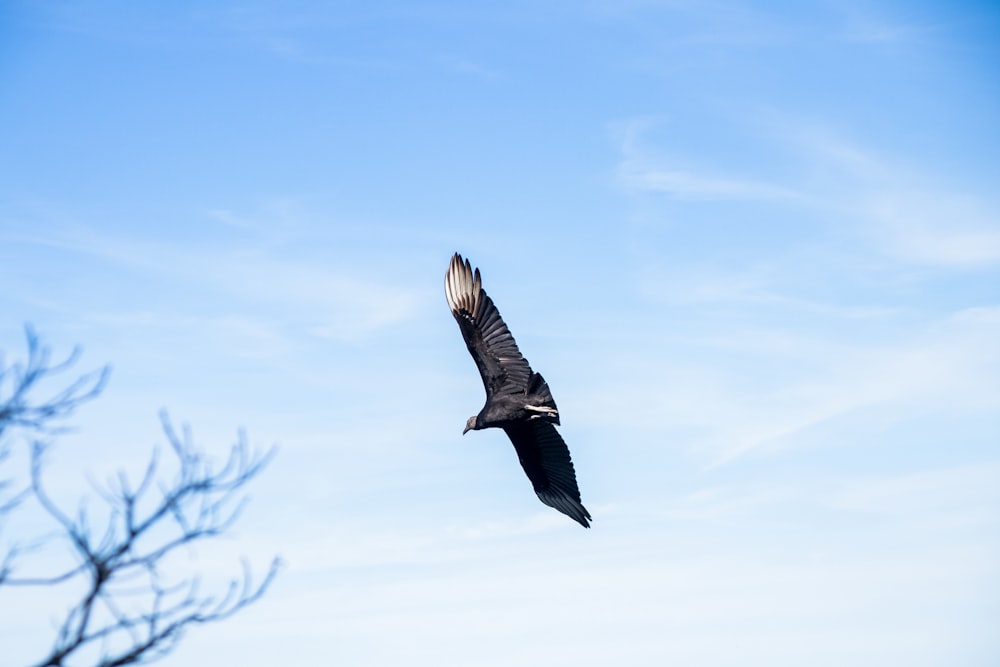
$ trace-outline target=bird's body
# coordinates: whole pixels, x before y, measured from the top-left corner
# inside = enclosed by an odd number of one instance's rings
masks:
[[[465,431],[496,427],[504,430],[513,443],[520,462],[540,500],[588,527],[591,516],[582,504],[569,451],[554,425],[559,423],[558,409],[547,384],[540,374],[534,372],[524,358],[490,298],[482,288],[478,268],[473,272],[471,264],[457,253],[452,258],[445,280],[446,296],[451,310],[459,325],[468,348],[479,369],[486,391],[486,403],[480,412],[468,420]]]

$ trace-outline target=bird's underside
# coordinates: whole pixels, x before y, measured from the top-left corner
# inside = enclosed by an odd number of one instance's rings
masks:
[[[452,312],[459,324],[464,340],[481,374],[487,397],[483,409],[468,420],[466,431],[497,427],[505,431],[513,444],[521,464],[540,500],[577,521],[585,527],[589,527],[590,514],[582,504],[569,451],[554,425],[559,423],[559,412],[548,386],[540,374],[533,372],[521,353],[491,299],[482,288],[479,270],[473,271],[470,262],[456,253],[452,259],[445,280],[446,296]]]
[[[475,419],[479,429],[491,427],[503,427],[512,422],[540,419],[559,425],[559,412],[547,384],[540,374],[531,372],[528,387],[523,391],[499,393],[488,395],[486,403]]]

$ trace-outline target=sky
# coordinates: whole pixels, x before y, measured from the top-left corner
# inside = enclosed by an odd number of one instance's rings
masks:
[[[436,665],[997,665],[1000,653],[1000,149],[1000,8],[989,2],[704,2],[643,0],[503,2],[172,2],[13,0],[0,7],[0,313],[0,349],[7,364],[25,357],[24,325],[31,323],[57,356],[82,347],[78,371],[113,366],[104,394],[78,411],[51,454],[46,483],[70,511],[91,485],[122,468],[135,476],[164,438],[157,413],[163,408],[219,461],[242,428],[258,449],[277,444],[277,457],[250,487],[250,504],[228,538],[189,552],[178,567],[224,583],[245,555],[258,575],[277,554],[286,565],[265,598],[222,625],[193,628],[162,665],[389,664]],[[443,273],[456,250],[472,260],[525,356],[552,387],[593,527],[588,531],[537,501],[503,432],[461,430],[483,403],[482,386],[444,299]],[[25,665],[48,648],[65,591],[0,592],[0,633],[5,659]]]

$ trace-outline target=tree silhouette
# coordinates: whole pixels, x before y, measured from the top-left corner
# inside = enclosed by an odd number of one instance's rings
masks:
[[[160,415],[175,473],[168,478],[158,449],[154,450],[142,478],[133,483],[123,471],[104,485],[93,484],[100,510],[91,512],[84,497],[75,513],[69,513],[51,498],[44,485],[45,461],[52,453],[51,439],[63,430],[61,422],[83,403],[100,395],[109,375],[109,367],[80,376],[46,399],[35,400],[44,383],[70,369],[80,357],[78,347],[62,362],[52,363],[50,353],[30,327],[26,328],[28,360],[7,367],[0,357],[0,537],[0,595],[5,587],[65,587],[72,599],[57,624],[51,650],[33,665],[49,667],[86,664],[108,667],[148,662],[170,653],[190,626],[224,620],[261,597],[274,579],[281,561],[275,557],[263,578],[256,584],[245,560],[240,574],[221,588],[202,585],[201,577],[177,566],[175,552],[226,533],[237,519],[245,502],[244,487],[262,471],[275,452],[253,452],[241,432],[223,465],[217,469],[193,443],[189,430],[178,433],[164,412]],[[37,511],[49,525],[25,539],[11,540],[5,531],[12,518],[21,511]],[[44,550],[60,550],[72,556],[72,564],[61,570],[37,573],[29,556]],[[25,443],[27,468],[21,476],[10,470],[19,441]]]

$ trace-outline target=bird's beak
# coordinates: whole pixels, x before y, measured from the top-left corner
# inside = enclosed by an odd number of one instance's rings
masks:
[[[463,431],[462,433],[463,437],[470,429],[470,427],[468,426],[466,426]]]

